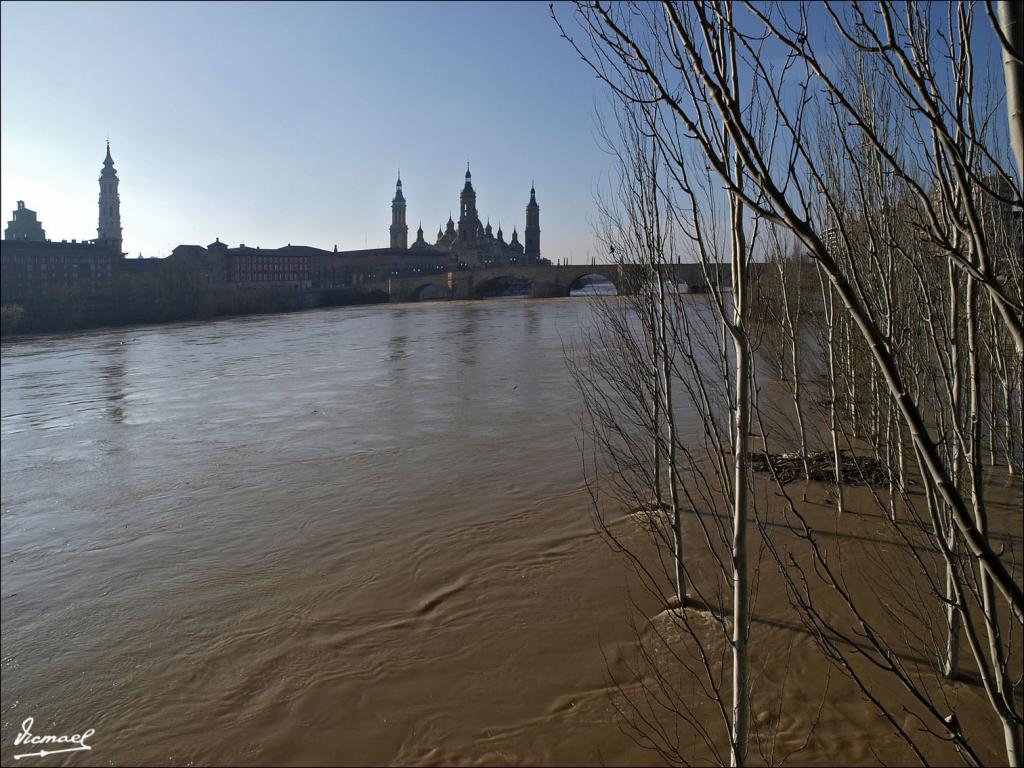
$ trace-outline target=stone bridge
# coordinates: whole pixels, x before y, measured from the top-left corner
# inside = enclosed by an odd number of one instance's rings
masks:
[[[451,299],[472,299],[488,293],[505,282],[511,280],[528,283],[534,296],[541,297],[569,296],[571,291],[581,285],[581,278],[591,275],[598,275],[608,280],[620,294],[630,293],[647,267],[639,265],[613,265],[518,266],[499,267],[439,273],[431,275],[398,277],[379,281],[364,283],[360,288],[365,291],[382,291],[388,294],[392,302],[419,301],[426,291],[435,297],[441,296]],[[683,281],[694,291],[706,290],[706,281],[698,264],[680,264],[673,267],[676,282]],[[719,277],[727,281],[727,269]]]

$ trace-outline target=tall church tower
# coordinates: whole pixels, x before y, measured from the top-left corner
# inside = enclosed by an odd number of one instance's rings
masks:
[[[479,222],[476,205],[476,194],[471,181],[471,175],[468,161],[465,177],[465,184],[460,196],[460,217],[458,227],[460,240],[474,240],[479,226]]]
[[[396,193],[392,203],[392,223],[390,229],[390,248],[408,250],[408,227],[406,223],[406,202],[402,192],[402,183],[399,174],[396,186]]]
[[[99,179],[100,191],[99,200],[98,239],[106,241],[115,246],[119,255],[122,249],[122,232],[120,216],[120,203],[118,189],[119,181],[111,155],[108,140],[105,160]]]
[[[531,182],[530,200],[526,208],[526,226],[524,232],[524,256],[528,262],[536,262],[540,257],[540,238],[539,215],[539,206],[535,198],[535,189]]]

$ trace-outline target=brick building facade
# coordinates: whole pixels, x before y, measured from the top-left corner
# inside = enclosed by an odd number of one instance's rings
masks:
[[[59,242],[4,239],[0,244],[0,302],[22,304],[39,300],[72,289],[85,296],[99,296],[110,293],[114,275],[122,259],[120,254],[106,242]]]

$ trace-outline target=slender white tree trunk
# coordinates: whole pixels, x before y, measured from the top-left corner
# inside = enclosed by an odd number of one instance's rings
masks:
[[[733,536],[732,548],[733,564],[733,653],[732,766],[745,765],[748,736],[749,696],[747,637],[749,630],[747,556],[748,461],[750,422],[750,369],[749,348],[746,333],[746,315],[745,244],[742,229],[742,207],[737,198],[733,203],[733,291],[735,318],[734,343],[736,351],[735,382],[737,412],[734,439]]]
[[[826,329],[827,353],[827,376],[829,388],[829,427],[833,452],[836,493],[837,511],[842,513],[844,509],[844,485],[841,450],[839,440],[839,427],[837,373],[836,359],[837,355],[836,318],[834,296],[831,284],[822,272],[819,265],[817,269]],[[847,334],[847,369],[852,371],[852,360],[849,353],[850,347]]]
[[[1003,62],[1007,99],[1007,112],[1011,146],[1016,160],[1018,175],[1018,193],[1024,198],[1024,64],[1020,63],[1024,60],[1024,11],[1019,3],[1014,0],[998,0],[998,17],[1000,29],[1004,38],[1011,46],[1012,50],[1003,49]]]
[[[668,350],[665,289],[661,267],[659,263],[657,274],[659,325],[658,331],[661,347],[662,390],[664,394],[664,407],[667,426],[669,487],[672,519],[677,600],[681,609],[686,605],[686,581],[683,563],[683,543],[678,483],[676,439],[676,427],[673,406],[671,378],[672,373]]]
[[[851,326],[849,322],[843,322],[845,341],[845,356],[848,372],[848,379],[847,394],[849,399],[848,408],[848,416],[850,425],[856,430],[858,426],[857,385],[857,374],[854,357],[854,349]]]
[[[797,304],[795,317],[786,283],[786,275],[784,269],[784,260],[779,253],[779,273],[783,305],[783,314],[786,343],[790,345],[792,376],[791,395],[798,428],[799,447],[804,471],[804,501],[806,501],[807,487],[810,477],[806,427],[802,413],[801,398],[801,378],[799,361],[798,328],[801,306],[800,298],[802,287],[801,282],[803,274],[799,261],[789,264],[791,269],[797,269],[797,279],[796,294]]]
[[[737,411],[734,456],[733,543],[733,653],[732,766],[745,765],[748,735],[749,705],[748,657],[747,640],[749,626],[748,599],[747,550],[748,462],[750,419],[750,359],[745,324],[740,324],[735,338]],[[737,319],[742,323],[745,319],[745,280],[742,274],[745,258],[739,257],[734,263],[734,296]],[[744,246],[742,233],[734,233],[734,248],[741,253]],[[737,202],[737,211],[734,215],[734,226],[742,226],[740,207]]]
[[[982,536],[987,537],[988,522],[981,480],[983,469],[981,426],[982,416],[980,369],[978,354],[978,328],[976,300],[977,288],[975,281],[968,276],[965,315],[967,326],[968,358],[968,377],[970,396],[968,456],[971,499],[977,529]],[[1012,766],[1019,766],[1021,758],[1021,741],[1020,726],[1013,720],[1007,705],[1013,693],[1011,684],[1008,678],[1003,646],[1000,636],[999,616],[991,576],[979,566],[983,609],[996,691],[1004,703],[996,708],[1003,726],[1008,763]]]
[[[961,392],[960,359],[959,298],[957,276],[954,266],[950,263],[947,267],[947,275],[949,286],[949,316],[950,364],[952,375],[952,418],[955,424],[960,418],[962,398]],[[959,671],[961,616],[954,593],[955,589],[953,567],[951,563],[946,564],[946,605],[947,631],[946,655],[943,667],[943,675],[949,679],[956,679]],[[961,467],[959,442],[952,439],[950,450],[952,454],[950,464],[953,482],[959,482]],[[948,527],[946,533],[947,545],[954,554],[957,550],[956,527],[949,509],[943,516],[943,521]]]
[[[1005,412],[1005,427],[1006,457],[1009,476],[1015,475],[1016,455],[1016,442],[1014,438],[1014,404],[1008,371],[1004,371],[1005,376],[1002,381],[1002,393]]]
[[[749,438],[751,417],[750,360],[748,325],[747,245],[744,230],[744,209],[740,197],[735,193],[730,195],[732,261],[732,280],[734,311],[732,334],[736,353],[735,380],[736,402],[736,420],[734,437],[733,528],[732,556],[733,560],[733,688],[731,766],[745,766],[748,745],[749,701],[748,641],[750,620],[747,551],[748,469]],[[728,22],[729,59],[733,99],[739,99],[739,90],[736,62],[735,30],[732,24],[732,7],[728,4],[726,11]],[[733,170],[737,186],[742,189],[744,168],[739,151],[734,154]]]
[[[661,456],[660,433],[661,383],[659,341],[659,325],[657,317],[657,306],[653,296],[653,286],[647,286],[649,298],[649,310],[648,319],[650,331],[652,362],[651,370],[653,391],[652,404],[652,448],[654,465],[653,472],[654,497],[659,517],[663,512],[663,502],[661,482]]]

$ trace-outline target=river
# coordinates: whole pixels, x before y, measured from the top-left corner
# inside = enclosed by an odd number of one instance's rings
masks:
[[[4,344],[2,351],[2,759],[9,765],[24,718],[34,718],[34,733],[67,734],[94,729],[89,764],[263,764],[651,762],[616,726],[604,657],[627,638],[626,568],[593,531],[578,444],[579,403],[562,352],[590,320],[589,300],[508,300],[349,308],[34,338]],[[73,755],[54,755],[34,764],[71,762]]]
[[[29,717],[33,735],[91,734],[89,754],[61,753],[30,760],[32,765],[660,764],[623,730],[622,703],[641,701],[651,670],[634,673],[638,637],[653,640],[666,615],[594,529],[581,452],[581,406],[564,355],[596,318],[592,299],[508,299],[346,308],[22,339],[2,345],[0,539],[2,587],[2,764],[36,750],[14,745]],[[904,764],[913,756],[851,681],[831,669],[794,615],[783,583],[760,552],[751,644],[757,750],[767,763],[789,752],[788,764]],[[913,581],[887,569],[910,562],[868,488],[848,488],[841,526],[824,484],[811,484],[799,506],[837,556],[877,594]],[[999,762],[1001,740],[980,684],[944,685],[941,700],[971,731],[985,763]],[[751,500],[778,545],[807,558],[773,483],[756,479]],[[1019,481],[987,487],[992,527],[1006,546],[1019,547]],[[673,656],[661,657],[677,691],[721,744],[721,719]],[[704,510],[684,521],[690,574],[715,573],[701,526]],[[763,414],[779,429],[787,423],[788,385],[767,378],[757,384]],[[690,728],[665,732],[669,743],[692,764],[720,760]],[[612,503],[612,524],[634,552],[643,553],[637,518]],[[699,448],[702,434],[694,407],[681,398],[675,410],[681,437]],[[721,633],[695,608],[690,625],[725,659]],[[935,764],[953,759],[938,741],[927,752]],[[870,683],[882,691],[894,683],[883,675]]]

